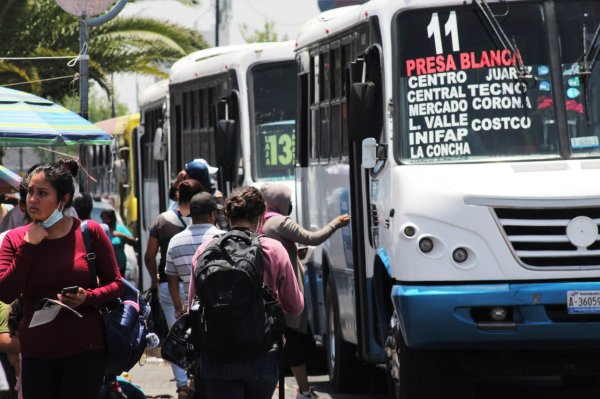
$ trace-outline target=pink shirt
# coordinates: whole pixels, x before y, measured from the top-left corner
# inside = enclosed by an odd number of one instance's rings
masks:
[[[294,315],[299,315],[302,311],[304,307],[304,298],[298,286],[292,266],[287,252],[281,243],[273,239],[266,237],[261,237],[260,240],[263,252],[263,265],[264,269],[263,276],[263,281],[266,286],[273,290],[282,306],[284,312]],[[192,277],[190,281],[188,300],[188,309],[190,308],[196,293],[194,273],[198,259],[208,245],[215,240],[211,240],[200,245],[192,260]]]

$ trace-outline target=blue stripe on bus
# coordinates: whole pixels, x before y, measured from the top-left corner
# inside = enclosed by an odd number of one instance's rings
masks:
[[[600,347],[600,317],[593,321],[552,321],[546,311],[545,305],[557,305],[566,307],[567,291],[574,290],[585,290],[600,291],[600,282],[549,282],[547,283],[515,284],[485,284],[469,285],[421,286],[395,285],[392,289],[392,298],[400,323],[404,338],[408,346],[419,348],[479,348],[491,347],[524,348],[557,347]],[[515,315],[516,326],[512,329],[483,329],[471,318],[471,309],[475,307],[493,307],[504,306],[511,307]]]
[[[387,252],[384,248],[380,248],[377,250],[377,254],[381,260],[389,276],[391,277],[391,266],[389,258]]]

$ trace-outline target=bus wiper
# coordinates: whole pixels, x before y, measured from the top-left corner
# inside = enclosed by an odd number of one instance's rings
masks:
[[[512,42],[508,37],[493,13],[486,0],[471,0],[477,5],[487,21],[496,37],[502,46],[513,54],[516,60],[517,64],[515,67],[517,72],[517,76],[519,80],[534,79],[529,70],[524,64],[519,50],[513,38]]]
[[[589,79],[592,73],[600,51],[600,47],[598,44],[598,38],[600,35],[600,24],[598,24],[589,46],[589,48],[586,40],[587,32],[587,28],[584,23],[582,31],[583,49],[583,54],[581,62],[579,64],[579,73],[578,73],[583,89],[583,106],[587,124],[590,125],[589,98]]]

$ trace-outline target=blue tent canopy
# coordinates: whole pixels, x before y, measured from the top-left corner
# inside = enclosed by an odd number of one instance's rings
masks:
[[[60,146],[82,144],[111,144],[112,136],[79,115],[53,102],[26,92],[0,87],[0,146],[24,147],[29,146]]]

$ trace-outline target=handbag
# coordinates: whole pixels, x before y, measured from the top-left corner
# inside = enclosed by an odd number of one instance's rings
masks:
[[[177,319],[171,328],[166,338],[162,343],[161,348],[161,354],[162,358],[176,365],[192,374],[196,374],[198,365],[198,353],[194,350],[194,346],[191,342],[191,327],[189,314],[185,313]]]
[[[140,359],[146,348],[148,331],[146,321],[150,312],[142,295],[131,283],[123,279],[124,290],[120,297],[104,306],[99,308],[104,324],[106,347],[106,361],[105,368],[106,372],[117,375],[130,370]],[[97,287],[98,283],[95,262],[95,254],[87,224],[84,220],[81,224],[81,230],[87,253],[88,264],[93,288]]]
[[[164,312],[160,303],[157,288],[151,288],[144,292],[144,298],[150,309],[150,314],[148,320],[149,327],[158,337],[161,343],[163,342],[169,332],[169,329]]]

